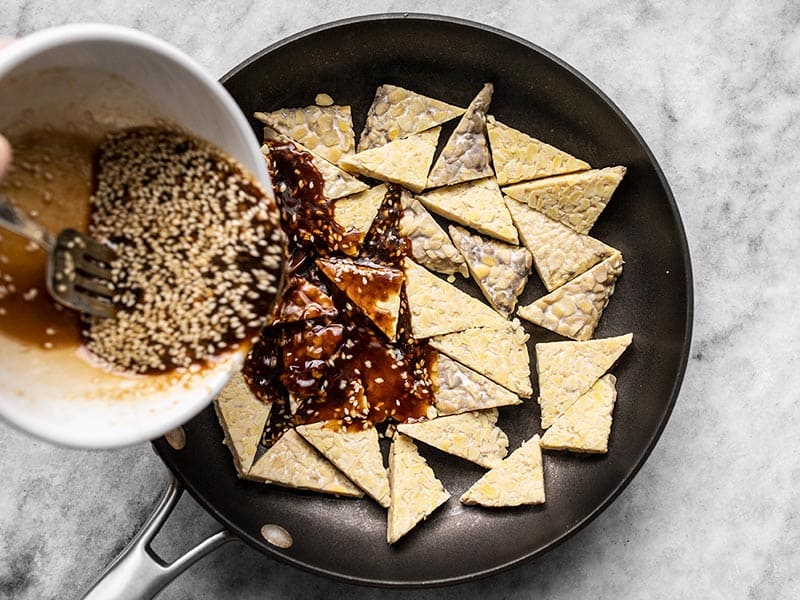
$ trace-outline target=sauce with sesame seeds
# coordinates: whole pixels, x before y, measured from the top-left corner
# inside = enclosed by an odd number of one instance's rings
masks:
[[[206,142],[165,127],[141,127],[117,132],[104,139],[96,154],[96,187],[91,199],[89,234],[114,248],[118,256],[110,265],[118,314],[110,319],[84,315],[82,332],[86,349],[110,368],[143,375],[202,365],[214,356],[247,343],[269,319],[284,278],[286,250],[277,206],[272,198],[237,162]]]
[[[322,257],[339,252],[352,256],[357,250],[357,236],[345,234],[344,229],[334,220],[333,202],[323,195],[324,180],[312,162],[312,155],[290,143],[277,140],[265,140],[265,146],[270,150],[265,157],[270,171],[273,175],[273,185],[281,212],[281,224],[294,248],[311,249]]]
[[[359,257],[369,260],[373,260],[387,264],[397,268],[402,268],[403,259],[411,253],[410,241],[400,234],[400,225],[403,215],[401,200],[402,188],[396,184],[389,184],[385,197],[374,220],[361,245]]]
[[[362,257],[356,261],[328,258],[330,259],[318,259],[316,264],[320,269],[335,285],[341,291],[363,310],[366,314],[390,340],[394,340],[397,317],[392,300],[397,298],[401,292],[404,281],[404,274],[401,269],[393,268]]]
[[[335,317],[338,313],[331,297],[309,281],[299,277],[291,277],[288,282],[281,297],[275,323],[284,323],[302,321],[326,316]]]
[[[270,143],[267,159],[290,244],[290,284],[283,296],[279,313],[273,324],[262,331],[245,363],[243,374],[256,396],[274,405],[261,443],[268,448],[287,428],[312,422],[332,421],[348,428],[363,428],[390,421],[409,422],[425,419],[434,401],[430,376],[435,354],[425,342],[413,340],[410,334],[410,318],[404,291],[401,295],[401,308],[396,341],[391,343],[384,333],[353,304],[342,291],[328,280],[318,266],[317,259],[357,254],[356,262],[383,268],[398,269],[410,249],[407,241],[398,232],[402,211],[399,186],[390,185],[376,218],[360,246],[351,241],[343,248],[333,216],[333,204],[325,198],[323,184],[299,186],[299,177],[321,183],[309,157],[289,143]],[[366,302],[385,299],[388,294],[377,279],[366,283],[360,291]],[[305,314],[306,320],[297,320],[299,314]]]
[[[7,175],[0,183],[0,191],[54,234],[67,227],[87,232],[115,247],[120,258],[111,268],[121,310],[114,320],[83,316],[56,303],[46,290],[46,253],[13,233],[0,230],[0,335],[45,350],[74,351],[90,364],[115,373],[159,374],[180,367],[200,368],[214,357],[249,342],[267,319],[282,282],[285,259],[285,238],[279,226],[279,213],[271,196],[235,161],[209,144],[167,127],[147,127],[117,131],[100,128],[61,131],[50,127],[10,134],[15,156]]]

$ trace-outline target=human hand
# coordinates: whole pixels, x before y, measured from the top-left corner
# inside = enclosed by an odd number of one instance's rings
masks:
[[[6,138],[0,135],[0,179],[1,179],[11,162],[12,154],[11,147]],[[12,42],[14,38],[6,38],[0,37],[0,50]]]

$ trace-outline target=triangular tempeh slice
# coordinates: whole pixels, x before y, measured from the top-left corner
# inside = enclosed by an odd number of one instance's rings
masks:
[[[464,258],[458,251],[447,234],[419,201],[405,190],[401,198],[403,203],[403,215],[401,219],[399,229],[400,234],[411,242],[411,255],[416,262],[429,269],[446,274],[458,273],[468,278],[469,272]]]
[[[606,453],[612,424],[612,414],[617,395],[615,386],[616,378],[610,373],[599,379],[589,390],[581,396],[564,412],[543,435],[541,444],[543,449],[554,450],[565,450],[588,453]]]
[[[293,429],[289,429],[256,461],[248,474],[248,478],[268,483],[299,489],[352,497],[363,497],[363,492],[328,461],[323,457]]]
[[[507,453],[508,439],[506,435],[496,424],[498,413],[496,409],[489,409],[448,416],[444,416],[423,422],[400,424],[396,427],[400,432],[445,452],[473,462],[487,468],[491,468],[497,465]]]
[[[518,244],[518,236],[496,180],[492,177],[437,189],[418,196],[423,205],[432,212],[463,225],[467,226],[487,235],[512,244]]]
[[[401,297],[400,295],[404,280],[403,271],[375,263],[368,264],[356,262],[350,259],[336,257],[316,260],[316,264],[330,281],[338,288],[391,340],[395,340],[399,315]]]
[[[517,314],[528,321],[566,337],[580,341],[584,341],[590,339],[614,291],[616,281],[622,272],[623,264],[622,255],[617,252],[579,276],[529,305],[520,307]]]
[[[535,435],[527,441],[499,464],[485,474],[460,497],[462,503],[470,505],[476,504],[488,507],[501,507],[540,504],[545,502],[544,478],[539,435]]]
[[[507,322],[507,326],[501,329],[481,327],[431,338],[429,342],[431,347],[478,372],[524,398],[529,398],[532,394],[530,360],[526,343],[529,337],[517,320]]]
[[[552,425],[558,417],[582,395],[590,389],[599,378],[609,370],[631,343],[634,335],[630,334],[581,342],[576,341],[539,343],[535,345],[536,357],[539,385],[539,402],[541,409],[542,428],[546,429]]]
[[[519,233],[520,240],[532,252],[534,265],[547,290],[552,291],[586,271],[599,262],[618,251],[591,236],[578,233],[562,223],[556,221],[520,202],[506,198],[506,204]]]
[[[451,497],[424,459],[419,453],[413,440],[397,432],[392,443],[389,460],[389,474],[391,494],[391,503],[388,511],[387,526],[387,540],[389,544],[394,544]]]
[[[441,128],[437,127],[426,131],[395,140],[377,148],[373,148],[343,159],[340,164],[346,170],[384,181],[397,183],[417,193],[424,188],[428,169],[433,158]]]
[[[513,183],[590,169],[589,164],[561,150],[497,121],[490,114],[487,118],[487,128],[493,163],[498,182],[501,186]]]
[[[521,404],[521,400],[517,395],[477,372],[440,353],[437,358],[436,365],[431,374],[435,400],[435,406],[440,416],[455,414],[503,406]]]
[[[434,165],[427,179],[426,187],[436,187],[474,180],[492,175],[491,158],[485,134],[485,116],[492,98],[493,85],[487,82],[473,100],[462,117]]]
[[[491,305],[502,315],[507,318],[512,314],[516,306],[518,297],[522,292],[527,282],[532,262],[531,254],[526,248],[509,244],[469,233],[466,229],[450,225],[449,230],[451,239],[466,260],[473,278]]]
[[[231,377],[228,383],[214,400],[214,407],[224,432],[224,442],[231,452],[237,472],[241,476],[246,475],[252,465],[257,449],[259,441],[272,407],[272,402],[264,403],[252,393],[242,375],[238,372]]]
[[[380,146],[397,139],[432,128],[463,114],[466,110],[394,85],[385,84],[378,87],[372,104],[368,111],[365,125],[360,137],[358,148],[359,152]]]
[[[338,199],[334,204],[334,220],[345,230],[345,234],[356,236],[359,245],[363,241],[377,215],[387,191],[387,184],[381,184],[357,194]]]
[[[490,307],[441,279],[424,268],[406,258],[404,262],[406,281],[406,292],[411,318],[412,333],[415,338],[422,339],[437,335],[460,331],[478,326],[504,328],[508,322]]]
[[[301,150],[309,153],[312,158],[311,162],[319,172],[324,182],[324,195],[329,199],[333,200],[367,190],[369,186],[327,160],[305,147],[300,143],[265,126],[264,133],[264,139],[291,143]],[[268,155],[269,151],[268,145],[261,148],[262,154]]]
[[[268,113],[257,112],[254,116],[269,127],[299,143],[331,163],[338,164],[342,158],[352,155],[355,150],[355,139],[350,106],[309,106],[302,108],[282,109]]]
[[[351,430],[343,429],[338,422],[319,422],[298,427],[297,431],[310,443],[354,483],[384,507],[388,508],[390,504],[390,492],[388,475],[383,463],[377,430],[373,426],[366,429]]]
[[[588,233],[607,204],[626,172],[626,167],[617,166],[558,176],[515,184],[502,189],[509,197],[526,204],[553,219],[561,222],[582,234]]]

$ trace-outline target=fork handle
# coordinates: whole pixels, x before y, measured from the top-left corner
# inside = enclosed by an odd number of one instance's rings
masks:
[[[43,227],[12,205],[10,201],[4,196],[0,194],[0,226],[21,235],[30,240],[36,243],[49,252],[53,249],[55,242],[54,236]]]

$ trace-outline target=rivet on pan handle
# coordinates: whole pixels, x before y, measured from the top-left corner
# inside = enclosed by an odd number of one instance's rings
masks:
[[[227,530],[220,531],[202,542],[169,565],[153,551],[150,545],[164,523],[171,513],[184,489],[171,473],[167,490],[153,513],[136,536],[113,561],[85,595],[83,600],[150,600],[187,568],[218,547],[237,538]]]

